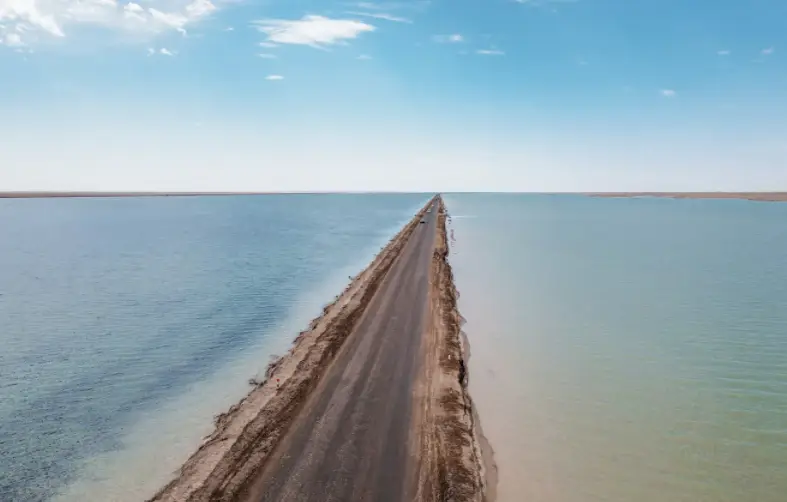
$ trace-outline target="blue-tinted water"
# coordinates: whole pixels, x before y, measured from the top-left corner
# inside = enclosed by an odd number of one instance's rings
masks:
[[[0,200],[0,491],[0,501],[40,501],[55,495],[67,500],[137,500],[151,494],[195,447],[200,437],[211,429],[211,418],[249,390],[245,381],[266,366],[270,353],[285,351],[289,342],[346,283],[428,198],[422,195],[291,195],[281,196]]]
[[[446,197],[456,241],[451,254],[471,348],[470,389],[499,466],[499,500],[553,502],[784,502],[787,498],[787,204],[723,200],[607,199],[574,196],[494,195],[451,195]]]

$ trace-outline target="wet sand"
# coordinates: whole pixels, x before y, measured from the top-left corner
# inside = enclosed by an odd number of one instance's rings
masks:
[[[787,192],[597,192],[585,194],[594,197],[617,198],[650,197],[683,199],[736,199],[769,202],[787,202]]]
[[[437,215],[438,197],[425,206],[336,300],[298,338],[288,354],[270,365],[265,377],[246,398],[216,419],[216,429],[181,469],[175,478],[152,499],[157,501],[322,500],[331,495],[340,499],[399,500],[482,500],[484,485],[472,403],[466,389],[466,372],[452,277],[446,261],[447,245],[444,214]]]

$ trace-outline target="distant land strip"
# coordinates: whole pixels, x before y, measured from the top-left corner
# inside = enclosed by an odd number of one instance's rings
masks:
[[[146,191],[125,192],[121,191],[114,192],[108,191],[6,191],[0,193],[0,198],[101,198],[124,197],[183,197],[206,196],[249,196],[258,195],[335,194],[386,194],[409,193],[433,193],[429,192],[379,191],[275,191],[243,192],[237,191],[215,192],[182,192],[172,191],[168,192]]]
[[[739,199],[755,201],[787,202],[787,192],[597,192],[585,194],[594,197],[619,198],[646,197],[672,198],[679,199]]]
[[[242,192],[238,191],[212,192],[177,192],[137,191],[131,192],[113,191],[0,191],[0,199],[7,198],[102,198],[125,197],[184,197],[207,196],[248,196],[271,195],[350,194],[390,194],[413,193],[432,193],[416,191],[411,192],[397,191],[274,191]],[[756,201],[787,202],[787,191],[783,192],[515,192],[508,191],[496,193],[543,195],[584,195],[593,197],[612,198],[625,198],[648,197],[683,199],[738,199]],[[464,194],[475,192],[445,192],[449,193]]]

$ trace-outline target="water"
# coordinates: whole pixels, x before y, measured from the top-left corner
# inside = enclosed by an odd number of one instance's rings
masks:
[[[293,339],[370,259],[428,197],[421,195],[379,195],[293,196],[0,200],[0,480],[0,500],[20,502],[52,499],[67,501],[110,500],[118,502],[144,499],[160,486],[212,428],[212,416],[226,409],[248,391],[247,379],[262,372],[272,353],[283,353]]]
[[[734,201],[645,199],[598,199],[579,196],[449,195],[446,199],[456,239],[451,255],[471,349],[470,389],[499,466],[499,500],[551,502],[784,502],[787,498],[787,204]]]

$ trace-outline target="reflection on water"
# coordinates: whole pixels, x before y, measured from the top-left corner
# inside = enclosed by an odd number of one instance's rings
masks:
[[[787,488],[787,205],[736,201],[598,199],[576,196],[451,195],[445,198],[450,212],[478,216],[452,220],[456,239],[451,256],[472,351],[470,388],[499,467],[499,500],[561,502],[700,502],[784,502]]]

